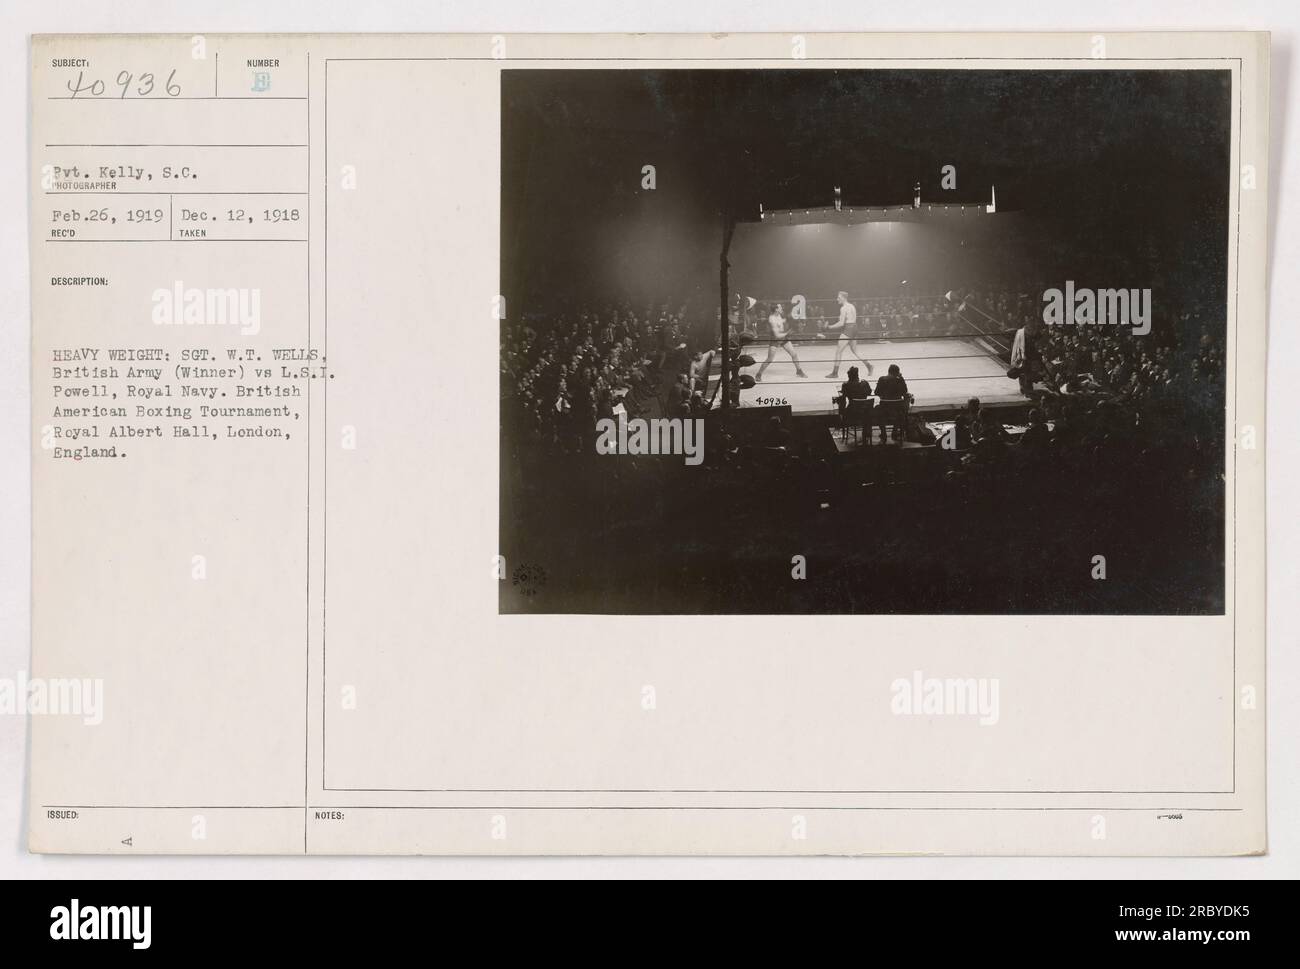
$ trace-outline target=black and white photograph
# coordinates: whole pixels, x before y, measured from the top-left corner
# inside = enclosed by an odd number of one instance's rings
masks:
[[[970,69],[955,60],[951,69],[504,69],[501,84],[500,533],[508,573],[499,598],[502,613],[725,614],[1079,614],[1222,615],[1225,601],[1225,444],[1230,278],[1232,82],[1227,69],[1127,69],[1115,63],[1054,69]]]
[[[964,956],[991,938],[1010,951],[1246,946],[1267,940],[1282,909],[1259,883],[1297,875],[1297,706],[1295,453],[1285,411],[1300,334],[1287,317],[1296,300],[1295,11],[1268,0],[1228,10],[1000,2],[978,8],[663,4],[338,4],[140,0],[135,7],[19,2],[4,11],[7,85],[0,273],[12,310],[0,331],[0,490],[12,495],[0,525],[0,761],[7,765],[0,875],[30,886],[0,920],[18,951],[233,953],[320,908],[309,884],[326,884],[366,950],[411,933],[368,932],[408,879],[872,880],[868,921]],[[338,948],[336,934],[307,932],[298,949]]]

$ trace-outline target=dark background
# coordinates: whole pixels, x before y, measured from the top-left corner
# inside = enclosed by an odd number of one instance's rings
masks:
[[[834,186],[841,185],[845,206],[908,205],[919,180],[923,203],[987,204],[995,186],[999,213],[1017,212],[1015,219],[968,219],[947,227],[894,226],[912,238],[910,254],[866,285],[883,289],[909,277],[922,296],[967,283],[963,246],[986,253],[975,274],[994,283],[1006,275],[1027,284],[1151,287],[1156,306],[1223,304],[1226,299],[1231,83],[1228,71],[1134,71],[800,70],[692,70],[504,71],[502,77],[502,291],[526,309],[541,310],[562,299],[670,299],[715,294],[723,212],[757,220],[760,204],[767,210],[832,205]],[[743,227],[733,261],[738,278],[766,277],[781,260],[747,260]],[[641,190],[642,165],[656,167],[657,189]],[[957,167],[957,189],[940,188],[945,164]],[[883,254],[898,257],[899,243]]]

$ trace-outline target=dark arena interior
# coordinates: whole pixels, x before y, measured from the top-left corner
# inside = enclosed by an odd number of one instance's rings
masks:
[[[1220,614],[1224,611],[1225,403],[1228,385],[1231,110],[1227,71],[1129,69],[1089,70],[644,70],[502,71],[500,520],[502,613],[705,613]]]

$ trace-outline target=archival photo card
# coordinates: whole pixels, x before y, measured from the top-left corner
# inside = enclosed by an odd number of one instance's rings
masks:
[[[1258,33],[331,35],[36,36],[31,44],[30,231],[32,322],[33,666],[7,695],[31,712],[29,843],[33,852],[150,854],[1231,855],[1265,852],[1264,508],[1269,36]]]

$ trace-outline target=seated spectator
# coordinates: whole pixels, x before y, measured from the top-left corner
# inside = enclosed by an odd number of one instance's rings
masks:
[[[891,364],[888,368],[888,372],[877,381],[876,390],[876,396],[883,400],[912,399],[906,383],[897,364]]]
[[[850,401],[864,401],[873,396],[869,382],[859,379],[860,372],[857,366],[853,366],[848,369],[848,379],[841,386],[841,394],[838,404],[842,420],[846,420],[846,414]],[[865,425],[866,416],[865,409],[859,416],[861,420],[855,420],[855,425],[860,424],[865,434],[868,430]]]
[[[1008,435],[1004,427],[1000,421],[996,419],[991,412],[985,412],[981,410],[978,415],[975,431],[976,444],[991,442],[1006,443]]]
[[[976,425],[980,407],[980,399],[971,397],[968,401],[966,407],[957,414],[955,421],[955,446],[957,450],[968,450],[974,445],[976,438]]]
[[[689,418],[692,413],[692,406],[691,402],[692,398],[691,392],[684,386],[679,385],[676,389],[677,398],[672,409],[671,417]]]
[[[1051,444],[1051,433],[1047,425],[1041,410],[1033,407],[1029,413],[1029,426],[1021,439],[1021,445],[1035,451],[1041,451]]]
[[[859,369],[855,366],[848,369],[848,380],[841,385],[841,392],[846,400],[859,400],[868,398],[873,394],[869,381],[859,380]]]
[[[925,445],[932,445],[937,444],[938,440],[934,432],[921,416],[909,415],[905,436],[905,441]]]
[[[885,429],[891,418],[891,409],[880,404],[884,402],[902,400],[912,400],[912,395],[908,392],[906,383],[897,364],[891,364],[886,375],[878,379],[876,386],[876,396],[880,399],[875,409],[874,425],[881,428],[881,440],[885,441]],[[893,424],[893,439],[897,442],[902,442],[904,435],[904,427]]]
[[[763,447],[788,447],[791,439],[790,431],[782,424],[780,417],[774,415],[769,421],[764,433],[763,442]]]
[[[714,350],[705,351],[701,349],[693,355],[688,374],[688,385],[691,392],[704,390],[708,385],[710,372],[714,357]]]
[[[972,397],[968,401],[965,409],[959,419],[959,425],[963,420],[969,429],[970,444],[978,444],[986,440],[1005,441],[1007,436],[1004,427],[989,413],[983,411],[979,398]]]

